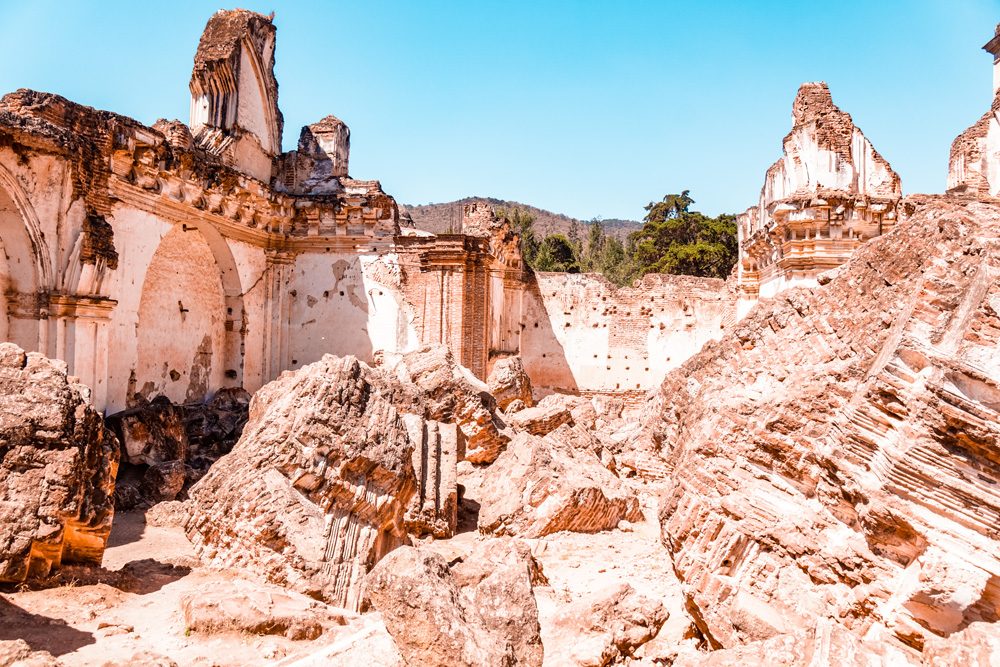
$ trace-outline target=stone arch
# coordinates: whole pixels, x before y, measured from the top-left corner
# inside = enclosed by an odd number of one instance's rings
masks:
[[[243,289],[238,267],[229,244],[214,226],[204,223],[199,225],[199,230],[211,249],[219,271],[223,289],[225,308],[226,347],[224,358],[225,365],[221,386],[239,387],[243,385],[244,375],[244,346],[247,320],[244,304]]]
[[[238,322],[242,321],[243,313],[243,292],[238,268],[233,254],[227,241],[215,227],[207,223],[201,223],[195,226],[189,225],[181,225],[181,228],[190,231],[197,231],[204,238],[210,249],[219,271],[227,306],[228,314]]]
[[[0,340],[9,340],[28,350],[36,350],[38,346],[40,309],[43,305],[41,296],[51,290],[53,279],[52,265],[46,249],[38,218],[25,192],[11,172],[0,164]]]
[[[276,114],[277,102],[267,84],[268,76],[273,80],[273,75],[264,62],[269,61],[274,48],[274,36],[272,34],[265,39],[263,46],[264,53],[259,52],[250,38],[244,34],[242,38],[243,47],[241,52],[246,58],[252,69],[253,82],[244,89],[245,95],[252,95],[251,100],[240,100],[252,108],[245,110],[249,113],[258,112],[263,120],[264,126],[258,136],[263,149],[270,154],[281,154],[281,130]]]
[[[175,403],[203,401],[220,387],[242,385],[243,298],[237,266],[226,241],[210,224],[177,224],[163,237],[149,264],[144,278],[137,315],[136,331],[138,346],[134,390],[148,398],[163,394]]]

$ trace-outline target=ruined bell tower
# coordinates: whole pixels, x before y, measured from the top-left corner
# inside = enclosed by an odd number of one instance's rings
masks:
[[[198,46],[190,83],[191,101],[190,127],[195,143],[224,164],[268,185],[273,177],[274,160],[281,152],[283,118],[277,104],[278,86],[274,74],[274,54],[276,30],[270,18],[245,10],[219,11],[210,18]]]

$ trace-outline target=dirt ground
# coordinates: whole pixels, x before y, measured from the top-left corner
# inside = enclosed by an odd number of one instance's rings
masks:
[[[143,650],[170,657],[181,667],[223,667],[275,665],[292,662],[359,630],[364,620],[342,627],[329,628],[318,640],[293,641],[280,636],[259,636],[235,632],[206,635],[186,629],[180,607],[180,596],[199,590],[208,583],[246,575],[235,571],[213,571],[202,567],[180,527],[148,526],[142,512],[117,513],[101,569],[68,568],[62,576],[63,584],[42,590],[6,589],[0,593],[0,640],[23,638],[35,650],[48,650],[69,667],[102,666],[107,663],[138,664],[132,657]],[[544,640],[548,619],[564,604],[624,580],[644,595],[662,600],[671,615],[656,641],[679,641],[688,626],[679,589],[668,554],[658,540],[659,529],[656,519],[656,486],[635,482],[647,519],[630,530],[616,530],[595,534],[560,533],[529,542],[551,585],[535,588]],[[480,471],[470,471],[459,480],[467,487],[460,532],[454,539],[422,542],[452,558],[470,552],[479,536],[474,529]]]
[[[196,555],[180,528],[147,526],[143,512],[117,513],[100,572],[81,572],[81,579],[101,579],[98,583],[73,582],[48,590],[0,593],[0,639],[22,638],[35,650],[47,650],[69,667],[100,666],[115,660],[128,665],[136,652],[147,651],[171,657],[178,665],[207,666],[267,665],[300,649],[300,644],[278,636],[255,636],[237,633],[203,636],[186,630],[179,605],[180,596],[200,589],[206,582],[230,579],[240,574],[233,572],[215,572],[199,567]]]

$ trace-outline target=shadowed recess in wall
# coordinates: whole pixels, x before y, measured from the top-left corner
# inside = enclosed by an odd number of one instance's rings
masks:
[[[136,390],[148,399],[162,394],[175,403],[204,400],[210,388],[221,387],[223,367],[222,360],[225,341],[225,301],[219,268],[205,239],[199,231],[175,226],[162,240],[147,270],[138,311],[138,361],[136,371]]]

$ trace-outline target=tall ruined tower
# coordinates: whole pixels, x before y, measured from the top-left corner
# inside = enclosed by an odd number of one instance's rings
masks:
[[[223,163],[268,184],[273,176],[274,158],[281,153],[283,118],[277,103],[278,85],[273,72],[276,29],[268,17],[246,10],[219,10],[210,18],[200,41],[189,86],[191,93],[191,111],[190,126],[196,143]]]
[[[850,115],[835,106],[825,82],[802,83],[793,104],[793,128],[783,141],[784,156],[768,169],[758,205],[738,216],[740,255],[738,270],[741,316],[760,298],[770,298],[787,287],[815,285],[820,273],[843,264],[860,244],[889,230],[895,223],[895,207],[901,196],[901,179],[854,124]]]

